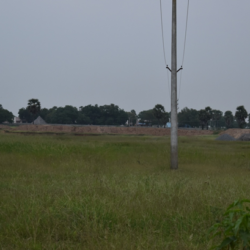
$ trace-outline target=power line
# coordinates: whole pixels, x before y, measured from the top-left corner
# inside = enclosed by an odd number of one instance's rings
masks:
[[[171,96],[170,85],[169,73],[167,69],[167,71],[168,85],[169,95],[171,100]]]
[[[162,0],[160,0],[160,6],[161,20],[161,24],[162,38],[163,49],[163,53],[165,64],[166,67],[167,65],[166,56],[165,49],[164,34],[163,26],[163,22],[162,7]]]
[[[182,79],[182,72],[181,70],[180,77],[180,81],[179,92],[178,101],[180,98],[181,91]]]
[[[182,68],[184,65],[185,54],[186,46],[187,30],[188,26],[189,9],[189,0],[188,1],[187,7],[186,22],[185,32],[184,45],[183,53],[182,62]],[[182,72],[181,70],[180,77],[180,81],[179,94],[179,98],[177,99],[180,99],[181,90],[182,80]]]
[[[183,54],[182,65],[183,67],[185,54],[186,44],[187,32],[188,24],[189,10],[189,0],[188,1],[187,10],[186,21],[185,34],[184,45]]]
[[[162,39],[163,51],[163,55],[165,64],[165,68],[167,66],[167,62],[166,58],[165,47],[164,30],[163,21],[162,6],[162,0],[160,0],[160,6],[161,22],[161,27]],[[168,84],[168,88],[170,97],[171,99],[170,85],[169,72],[167,71]]]

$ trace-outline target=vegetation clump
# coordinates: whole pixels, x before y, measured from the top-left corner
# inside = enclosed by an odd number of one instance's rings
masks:
[[[242,199],[243,200],[238,200],[232,203],[227,209],[223,216],[222,220],[214,225],[210,230],[213,234],[213,237],[217,237],[222,238],[222,242],[218,245],[211,248],[211,249],[222,250],[233,250],[237,249],[248,250],[250,249],[250,208],[246,205],[250,205],[250,200],[246,200]]]

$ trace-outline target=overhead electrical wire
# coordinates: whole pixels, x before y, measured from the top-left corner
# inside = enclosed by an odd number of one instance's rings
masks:
[[[165,67],[167,67],[167,63],[165,50],[165,46],[164,31],[163,21],[162,6],[162,0],[160,0],[160,5],[161,21],[161,26],[162,40],[163,50],[163,54],[165,65]],[[171,98],[170,86],[169,73],[167,70],[168,85],[169,93],[169,94]]]
[[[160,6],[161,20],[161,25],[162,39],[163,49],[163,53],[165,64],[166,67],[167,65],[166,57],[165,48],[164,33],[163,25],[163,21],[162,6],[162,0],[160,0]]]
[[[185,32],[184,45],[183,51],[182,64],[182,68],[184,65],[185,54],[186,46],[187,30],[188,26],[189,9],[189,0],[188,1],[187,7],[186,22]],[[181,91],[182,79],[182,72],[181,70],[180,77],[180,83],[179,92],[179,96],[178,101],[180,98]]]
[[[188,1],[187,7],[186,22],[185,32],[184,47],[183,52],[182,65],[183,67],[185,54],[186,45],[187,31],[188,25],[189,11],[189,0]]]

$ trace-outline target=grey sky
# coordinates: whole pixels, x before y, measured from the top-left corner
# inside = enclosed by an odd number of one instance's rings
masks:
[[[160,22],[159,0],[128,0],[124,1],[110,0],[21,0],[0,0],[0,88],[0,104],[17,115],[18,109],[27,105],[27,100],[31,98],[38,98],[44,107],[71,105],[78,107],[90,104],[97,104],[101,105],[113,103],[128,111],[134,109],[138,112],[152,107],[158,103],[163,104],[169,112],[170,106],[170,97],[167,80],[167,71],[164,66],[161,37]],[[235,111],[236,106],[243,105],[250,112],[250,79],[249,75],[250,43],[250,0],[190,0],[190,9],[185,61],[179,106],[200,109],[208,105],[215,109]],[[185,26],[187,0],[178,0],[178,66],[181,66]],[[163,0],[163,9],[166,54],[169,65],[171,63],[171,0]]]

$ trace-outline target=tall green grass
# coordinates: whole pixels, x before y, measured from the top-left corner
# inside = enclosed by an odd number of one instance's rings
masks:
[[[212,243],[207,233],[208,229],[219,219],[224,209],[233,201],[239,198],[249,198],[250,182],[250,142],[219,142],[214,140],[215,136],[179,138],[179,171],[169,171],[169,137],[125,136],[92,136],[88,137],[64,136],[31,136],[0,134],[0,249],[140,249],[209,249]]]

